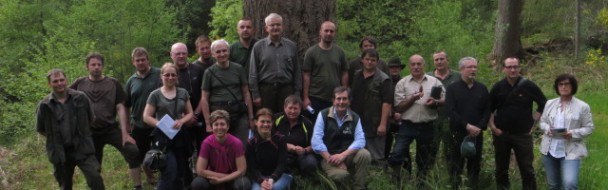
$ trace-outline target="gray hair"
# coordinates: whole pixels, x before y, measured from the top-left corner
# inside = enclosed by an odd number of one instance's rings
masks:
[[[281,19],[282,22],[283,19],[279,14],[275,13],[270,13],[265,19],[265,21],[264,19],[266,25],[268,26],[270,21],[270,19],[274,18],[278,18]]]
[[[211,50],[213,51],[218,45],[223,44],[227,46],[225,47],[229,47],[230,46],[228,42],[227,41],[223,39],[221,39],[213,41],[210,47]]]
[[[460,59],[458,63],[459,69],[462,69],[464,66],[466,62],[471,61],[475,61],[473,62],[478,63],[476,59],[472,57],[464,57]]]

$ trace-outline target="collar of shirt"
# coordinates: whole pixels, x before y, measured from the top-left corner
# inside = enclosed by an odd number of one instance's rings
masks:
[[[424,73],[422,80],[423,81],[428,80],[427,77],[426,73],[425,75]],[[414,77],[411,75],[409,75],[410,79],[408,80],[412,81],[416,81]]]
[[[275,46],[277,47],[282,46],[283,38],[280,39],[278,43],[274,44],[276,43],[273,43],[271,39],[269,38],[271,37],[268,37],[264,38],[264,43],[268,46]]]
[[[346,123],[347,119],[348,117],[349,119],[349,113],[347,109],[346,112],[344,115],[345,116],[340,117],[336,111],[335,107],[333,110],[332,108],[333,113],[338,124],[338,127],[341,128],[345,121]]]

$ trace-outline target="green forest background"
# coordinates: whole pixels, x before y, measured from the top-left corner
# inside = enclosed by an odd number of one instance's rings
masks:
[[[0,108],[0,189],[47,189],[55,184],[43,148],[43,142],[34,130],[34,116],[36,103],[50,92],[45,77],[46,72],[52,68],[64,68],[69,79],[87,75],[83,62],[86,54],[93,51],[101,52],[106,58],[105,74],[119,79],[124,83],[134,70],[131,62],[130,51],[138,45],[147,48],[150,53],[150,61],[155,67],[170,60],[169,51],[171,44],[179,41],[188,43],[192,60],[196,58],[193,46],[194,39],[202,33],[214,39],[224,38],[231,42],[237,41],[236,23],[242,16],[243,0],[145,0],[0,0]],[[488,57],[492,50],[498,0],[337,0],[336,13],[338,31],[337,42],[345,51],[349,60],[359,53],[358,42],[364,36],[373,36],[377,38],[381,58],[399,57],[404,61],[415,52],[427,58],[427,72],[432,68],[431,55],[436,50],[444,50],[449,54],[453,70],[459,57],[470,56],[477,57],[481,64],[479,80],[489,86],[502,77],[501,73],[494,69]],[[600,181],[608,176],[604,165],[599,163],[606,155],[606,115],[608,111],[605,79],[608,66],[608,0],[581,0],[581,56],[574,57],[575,11],[575,0],[526,0],[522,14],[521,42],[527,51],[525,70],[525,75],[539,84],[548,97],[556,97],[550,87],[556,74],[567,72],[576,74],[582,84],[578,95],[591,104],[597,128],[590,140],[590,158],[586,161],[581,175],[590,175],[581,179],[582,189],[600,189],[608,187],[608,182]],[[120,181],[112,189],[122,189],[130,186],[125,173],[113,174],[106,172],[103,177],[108,181]],[[104,171],[122,170],[127,168],[116,152],[108,151],[118,157],[104,166]],[[377,174],[372,187],[387,188],[382,174]],[[493,161],[487,161],[485,172],[491,176]],[[437,184],[429,184],[441,190],[443,184],[440,176]],[[47,179],[43,185],[36,182],[39,178]],[[316,189],[321,187],[310,184],[307,188]]]

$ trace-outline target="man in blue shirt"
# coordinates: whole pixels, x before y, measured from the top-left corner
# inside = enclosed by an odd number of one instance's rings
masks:
[[[321,155],[323,159],[321,166],[330,179],[337,181],[344,181],[350,176],[350,172],[354,173],[353,186],[353,190],[366,189],[367,176],[368,174],[367,168],[371,160],[371,154],[364,148],[366,143],[364,134],[358,114],[349,109],[350,103],[349,97],[350,91],[347,87],[339,86],[334,91],[333,106],[325,109],[320,112],[317,117],[311,142],[314,152]]]

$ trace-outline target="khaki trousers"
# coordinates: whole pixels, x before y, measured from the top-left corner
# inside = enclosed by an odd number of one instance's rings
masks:
[[[323,160],[321,164],[321,168],[323,169],[330,179],[339,182],[346,184],[353,184],[353,189],[356,190],[362,189],[366,189],[366,186],[368,174],[368,166],[371,160],[371,156],[369,152],[365,149],[361,149],[348,156],[345,160],[347,166],[347,170],[342,169],[336,166],[330,164]],[[351,173],[354,173],[352,181],[347,181],[347,180]]]

